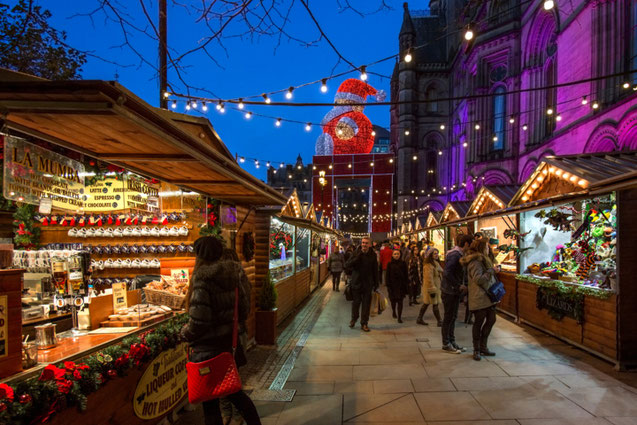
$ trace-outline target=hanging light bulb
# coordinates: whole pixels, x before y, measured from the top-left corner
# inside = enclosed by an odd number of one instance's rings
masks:
[[[514,117],[510,117],[509,122],[509,123],[513,124],[515,121]]]
[[[191,103],[192,108],[195,108],[196,110],[197,106],[197,101],[195,100],[194,99]]]
[[[223,104],[221,104],[221,108],[219,110],[220,113],[225,113],[225,105]]]
[[[258,169],[260,165],[258,160],[255,160],[255,168],[256,168]]]
[[[582,105],[586,105],[588,102],[587,98],[585,97],[587,96],[583,96],[581,103]]]
[[[176,109],[177,107],[177,102],[175,99],[172,103],[171,107],[173,108],[171,109]]]
[[[374,132],[373,130],[371,133],[372,136],[375,136],[376,134],[375,130]]]
[[[164,98],[169,98],[171,94],[170,92],[166,91],[163,94]]]
[[[360,78],[362,81],[366,81],[368,78],[368,76],[366,72],[366,66],[364,65],[360,67],[361,75],[360,73]]]
[[[551,115],[555,112],[554,111],[553,109],[549,107],[546,112],[548,116],[549,115]]]
[[[555,5],[554,0],[545,0],[543,4],[543,5],[544,10],[548,10],[546,11],[553,9]]]
[[[594,101],[592,104],[592,108],[594,109],[598,109],[599,107],[599,105],[597,101]]]
[[[479,124],[475,124],[474,128],[476,129],[474,130],[479,130],[480,129],[480,125]]]
[[[408,48],[407,52],[404,58],[405,62],[409,63],[410,62],[412,61],[412,47]]]
[[[269,168],[270,168],[271,165],[269,161],[267,162],[266,163],[266,167]]]
[[[418,159],[417,155],[413,155],[412,159],[415,161]]]
[[[556,117],[556,121],[558,121],[558,122],[562,120],[562,119],[561,115],[557,115]]]
[[[464,148],[468,147],[468,143],[466,142],[464,142],[463,145]]]
[[[623,85],[623,88],[626,89],[630,88],[630,84],[629,82],[625,82]]]
[[[473,39],[474,35],[473,30],[472,32],[471,28],[467,28],[467,29],[464,35],[465,40],[469,41]]]
[[[438,153],[438,155],[441,155],[439,156],[443,155],[443,151],[441,150],[439,150]]]
[[[280,127],[282,122],[281,118],[277,118],[276,122],[275,123],[276,126],[279,127]]]
[[[191,105],[189,100],[186,105],[186,110],[190,110],[191,109]]]
[[[393,163],[394,161],[393,157],[392,159],[391,157],[389,160],[389,163]]]
[[[525,131],[529,128],[528,127],[525,123],[522,127],[522,130]]]
[[[311,123],[308,122],[305,127],[305,130],[309,132],[310,130],[311,132]]]
[[[244,157],[240,157],[239,161],[242,163],[246,162],[245,161],[245,158]]]
[[[205,113],[206,112],[208,111],[208,107],[205,102],[202,102],[202,109]]]
[[[286,99],[292,99],[293,95],[294,88],[293,87],[289,87],[289,88],[285,95]]]
[[[498,141],[498,137],[496,136],[494,136],[493,139],[494,143],[496,141]]]
[[[374,161],[370,162],[370,166],[373,167],[374,167],[374,162],[372,162]]]
[[[262,96],[263,97],[266,104],[267,104],[271,103],[271,99],[269,98],[267,94],[264,93]]]
[[[405,130],[404,134],[407,136],[411,133],[410,132],[409,130]]]
[[[327,79],[322,79],[321,84],[321,86],[320,90],[322,93],[326,93],[328,89],[327,84]]]
[[[280,168],[284,168],[284,163],[280,163],[280,167],[279,165]]]
[[[238,107],[239,109],[243,109],[244,108],[244,104],[242,98],[240,98],[238,103]]]
[[[252,112],[249,111],[245,113],[245,117],[246,119],[250,119],[252,116]]]
[[[220,100],[216,106],[216,109],[219,110],[221,110],[222,104],[222,103]]]
[[[440,126],[440,130],[444,130],[446,128],[445,124],[441,124]]]

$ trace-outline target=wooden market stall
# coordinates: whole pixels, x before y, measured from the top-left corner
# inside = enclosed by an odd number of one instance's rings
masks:
[[[462,220],[467,214],[472,203],[468,201],[450,201],[445,207],[440,220],[440,224],[445,226],[445,251],[453,248],[457,236],[461,234],[473,234],[475,229],[466,222]]]
[[[87,191],[74,193],[109,197],[91,210],[89,196],[67,196],[77,207],[63,209],[57,196],[39,196],[53,199],[52,211],[30,216],[29,228],[36,227],[42,234],[42,242],[58,250],[75,250],[90,253],[92,261],[107,263],[107,259],[118,264],[119,268],[97,267],[93,279],[122,281],[139,274],[161,274],[174,269],[192,272],[192,242],[198,237],[202,223],[223,236],[230,246],[235,247],[253,286],[253,312],[258,282],[255,278],[255,260],[245,247],[254,242],[255,208],[264,205],[284,205],[286,198],[243,170],[236,162],[207,120],[169,112],[152,107],[116,82],[96,81],[48,81],[0,70],[0,107],[3,111],[0,121],[4,142],[14,146],[10,160],[22,167],[28,167],[27,153],[38,152],[41,167],[55,163],[65,167],[59,178]],[[20,374],[0,377],[10,384],[24,389],[38,378],[49,360],[59,365],[66,361],[83,362],[91,355],[90,366],[97,358],[113,370],[103,369],[104,384],[88,395],[88,412],[78,413],[73,403],[53,409],[51,423],[120,424],[157,423],[185,399],[184,346],[175,346],[174,339],[180,318],[172,312],[166,318],[152,323],[142,322],[120,334],[86,335],[62,340],[57,348],[59,354],[42,356],[46,361]],[[121,352],[118,347],[125,339],[156,329],[166,332],[166,339],[152,346],[152,358],[139,346],[139,369],[132,370],[111,356]],[[143,397],[139,393],[151,379],[154,365],[167,365],[175,361],[169,391]],[[22,186],[29,186],[30,179],[51,177],[34,170],[29,176],[3,183],[14,185],[4,193],[25,204],[30,194],[20,192]],[[128,306],[140,301],[143,291],[136,289],[128,292]],[[253,313],[247,320],[248,335],[255,333]],[[0,359],[0,365],[17,354],[9,343],[9,357]],[[88,183],[83,177],[96,174],[100,181]],[[110,174],[104,175],[97,167],[106,163]],[[48,408],[47,402],[39,400],[34,406]],[[105,303],[114,309],[115,296]],[[159,396],[171,399],[159,406]],[[113,398],[110,389],[116,388],[118,396]],[[3,415],[13,414],[10,405]],[[156,251],[140,251],[153,246]],[[31,185],[45,191],[48,187]],[[107,236],[103,232],[110,232],[117,237]],[[108,245],[110,255],[102,249]],[[41,212],[47,208],[40,203]]]
[[[321,235],[338,235],[334,230],[322,224],[311,218],[311,210],[305,213],[310,215],[305,219],[302,206],[295,189],[290,195],[283,208],[275,207],[259,208],[256,212],[256,233],[257,249],[255,253],[256,263],[256,280],[265,280],[268,274],[275,283],[277,292],[277,323],[282,323],[328,276],[326,264],[322,270],[319,264]],[[311,266],[313,253],[317,262],[314,271]]]

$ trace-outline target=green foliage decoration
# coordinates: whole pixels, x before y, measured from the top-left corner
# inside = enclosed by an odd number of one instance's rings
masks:
[[[277,292],[273,281],[269,272],[268,272],[259,293],[258,302],[258,308],[263,311],[270,311],[276,308],[277,302]]]
[[[29,204],[19,204],[13,216],[14,218],[14,232],[15,230],[14,243],[17,249],[37,249],[40,242],[41,229],[36,224],[34,217],[37,213],[36,206]]]
[[[521,274],[516,275],[516,279],[522,281],[534,284],[541,287],[548,288],[554,288],[564,294],[583,294],[581,295],[589,296],[603,300],[609,299],[614,293],[613,291],[593,287],[574,284],[567,284],[563,281],[547,279],[541,279],[531,275]]]

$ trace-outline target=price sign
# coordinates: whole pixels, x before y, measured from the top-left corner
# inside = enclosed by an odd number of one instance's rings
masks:
[[[114,283],[112,285],[113,307],[115,312],[122,309],[127,308],[127,288],[126,283]]]

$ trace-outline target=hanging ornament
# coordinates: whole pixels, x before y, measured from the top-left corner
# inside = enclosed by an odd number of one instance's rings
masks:
[[[32,402],[32,398],[31,395],[27,394],[22,394],[19,398],[19,403],[22,404],[27,404]]]

